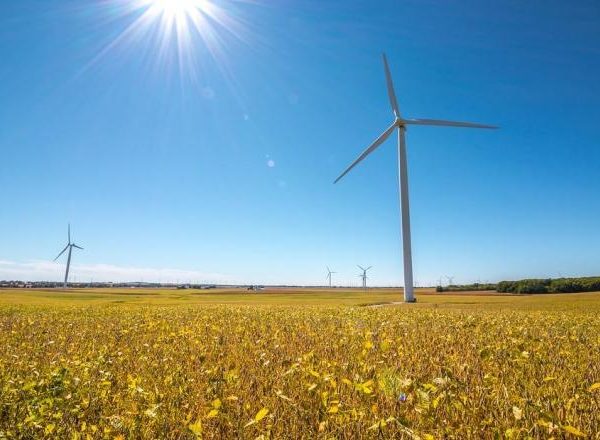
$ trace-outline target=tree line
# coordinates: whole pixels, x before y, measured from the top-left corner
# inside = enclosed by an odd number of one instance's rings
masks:
[[[502,281],[498,283],[496,290],[499,292],[514,293],[566,293],[585,292],[600,291],[600,277],[579,277],[577,278],[541,279],[527,279],[516,281]]]
[[[525,279],[513,281],[501,281],[495,284],[489,283],[478,283],[459,285],[439,286],[435,287],[437,292],[484,291],[495,290],[501,293],[515,293],[528,294],[551,293],[566,293],[587,292],[600,291],[600,277],[572,277],[574,278],[540,279]]]

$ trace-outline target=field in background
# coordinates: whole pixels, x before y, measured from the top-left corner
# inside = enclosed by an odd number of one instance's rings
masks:
[[[0,438],[176,438],[421,438],[600,438],[600,293],[524,296],[433,293],[419,290],[417,304],[370,308],[362,305],[400,301],[401,291],[386,289],[293,289],[250,292],[239,290],[166,290],[142,289],[22,290],[0,290]]]
[[[321,305],[333,306],[337,305],[354,306],[361,306],[398,303],[402,301],[402,289],[382,288],[375,288],[366,290],[355,288],[273,288],[255,292],[240,288],[199,290],[189,289],[115,288],[87,289],[0,289],[0,304],[60,306],[110,305],[121,304],[156,305],[232,304],[245,305],[296,305],[300,306]],[[496,308],[572,309],[576,308],[596,307],[599,301],[600,293],[521,295],[506,294],[489,291],[438,293],[432,288],[420,288],[415,290],[418,303],[408,306],[413,308],[430,307],[453,308],[486,308],[492,305]]]
[[[115,303],[165,305],[202,304],[269,304],[278,305],[307,304],[324,305],[328,304],[353,305],[371,303],[396,301],[402,298],[402,292],[396,289],[370,289],[366,292],[361,289],[280,288],[255,291],[249,291],[243,288],[197,290],[193,289],[114,288],[100,289],[87,289],[10,289],[0,290],[0,303],[27,304],[47,304],[82,305],[86,303],[107,304]],[[427,289],[428,294],[434,289]]]

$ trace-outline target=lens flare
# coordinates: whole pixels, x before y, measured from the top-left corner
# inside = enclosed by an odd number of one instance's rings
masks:
[[[180,17],[186,18],[185,16],[192,14],[199,10],[203,10],[207,3],[207,0],[152,0],[148,3],[159,12],[167,16]]]
[[[145,56],[152,56],[155,62],[168,68],[176,65],[181,73],[196,79],[197,71],[206,60],[206,55],[215,60],[220,70],[226,73],[226,45],[233,42],[246,43],[246,24],[236,16],[240,12],[235,9],[236,2],[225,0],[106,0],[103,4],[110,13],[122,23],[124,18],[129,23],[114,39],[110,41],[83,70],[87,70],[110,52],[141,47]]]

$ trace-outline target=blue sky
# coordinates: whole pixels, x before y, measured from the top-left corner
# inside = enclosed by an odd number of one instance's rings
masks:
[[[176,281],[325,284],[325,265],[337,271],[333,282],[359,285],[357,264],[373,266],[370,284],[399,285],[402,275],[395,143],[390,140],[335,186],[331,182],[392,121],[380,56],[383,50],[388,55],[401,109],[404,116],[476,121],[501,125],[498,131],[413,127],[407,132],[415,278],[420,285],[433,284],[440,276],[451,275],[458,282],[569,275],[597,275],[599,266],[600,171],[600,5],[595,1],[566,2],[397,1],[367,2],[276,1],[210,1],[220,14],[189,40],[180,58],[175,38],[160,46],[163,36],[158,21],[137,32],[122,33],[144,12],[131,10],[134,0],[23,0],[2,4],[0,23],[0,278],[62,279],[62,265],[49,263],[65,244],[67,223],[71,221],[75,241],[86,249],[74,254],[73,279],[134,279]]]

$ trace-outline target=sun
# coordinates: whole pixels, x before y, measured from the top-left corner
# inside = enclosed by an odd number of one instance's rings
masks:
[[[171,71],[178,71],[182,78],[189,78],[196,84],[210,59],[222,71],[229,75],[231,70],[227,65],[227,56],[241,44],[249,45],[250,34],[247,21],[242,18],[244,11],[239,6],[251,0],[160,0],[103,0],[102,4],[105,11],[114,17],[126,20],[126,25],[82,70],[87,70],[110,52],[126,51],[130,47],[134,45],[142,49],[139,53],[151,60],[161,69],[165,68]]]
[[[241,22],[234,17],[232,7],[234,2],[217,2],[213,0],[137,0],[139,9],[144,11],[139,20],[139,26],[146,29],[157,29],[160,42],[159,46],[163,49],[168,46],[170,41],[176,41],[178,56],[182,58],[189,58],[194,50],[194,44],[198,36],[214,57],[219,57],[223,51],[222,45],[226,35],[232,35],[239,39],[242,28]]]
[[[179,30],[184,29],[188,32],[188,27],[203,20],[211,14],[211,5],[208,0],[144,0],[146,8],[146,16],[150,19],[158,20],[164,24],[169,23],[174,24]]]
[[[175,18],[179,17],[186,18],[196,14],[205,12],[208,8],[208,4],[207,0],[149,0],[149,6],[153,9],[152,13],[163,15],[168,18],[172,17]]]

